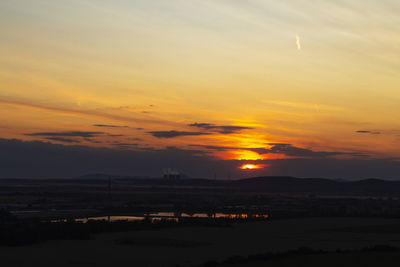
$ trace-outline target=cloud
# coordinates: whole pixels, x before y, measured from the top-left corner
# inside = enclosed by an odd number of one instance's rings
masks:
[[[48,140],[55,141],[65,143],[80,143],[80,141],[72,139],[60,137],[46,137],[48,138],[44,138]]]
[[[92,137],[96,137],[96,136],[105,134],[104,132],[100,132],[82,131],[67,131],[65,132],[41,132],[25,134],[26,135],[31,136],[58,137],[82,137],[87,138]]]
[[[102,127],[117,128],[129,128],[129,126],[112,125],[101,124],[94,124],[93,126],[98,127]]]
[[[103,142],[100,141],[91,139],[92,138],[84,138],[85,141],[90,142],[95,144],[99,144]]]
[[[359,130],[357,131],[356,132],[356,133],[365,134],[372,134],[376,135],[377,134],[382,134],[378,131],[374,131],[364,130]]]
[[[76,109],[65,107],[60,107],[50,106],[44,105],[40,103],[33,103],[21,100],[16,100],[0,99],[0,104],[4,104],[36,109],[42,110],[46,110],[54,112],[58,112],[64,114],[66,113],[71,114],[86,116],[99,118],[106,119],[128,122],[141,123],[153,123],[169,125],[174,126],[180,126],[180,124],[175,122],[162,120],[153,119],[149,119],[135,118],[131,116],[119,115],[107,113],[104,109],[90,109],[86,110],[80,109]]]
[[[161,177],[163,168],[173,167],[192,177],[212,178],[216,172],[217,179],[225,179],[229,176],[233,178],[248,177],[249,173],[237,168],[244,163],[239,160],[223,160],[217,159],[206,153],[202,153],[197,150],[181,149],[174,147],[170,147],[163,149],[145,148],[132,146],[129,150],[122,147],[108,148],[97,148],[80,145],[67,145],[36,141],[24,141],[13,139],[0,139],[0,178],[63,178],[74,177],[89,173],[108,173],[118,175],[141,176],[148,176]],[[256,170],[250,174],[255,176],[272,175],[289,175],[301,177],[318,177],[355,179],[376,177],[381,178],[399,179],[400,167],[399,162],[393,159],[341,159],[325,157],[319,158],[312,157],[310,158],[300,158],[246,161],[246,163],[265,164],[268,168]]]
[[[207,177],[208,173],[201,170],[206,166],[216,169],[219,166],[227,165],[225,163],[218,164],[219,161],[204,156],[196,150],[186,150],[173,147],[168,147],[164,149],[156,149],[149,147],[139,147],[135,148],[136,144],[132,143],[120,143],[114,148],[105,148],[71,145],[54,144],[40,141],[24,141],[13,139],[4,139],[0,138],[0,170],[0,178],[8,177],[31,178],[62,178],[73,177],[88,173],[108,173],[124,175],[139,175],[156,176],[160,177],[162,174],[162,169],[168,167],[175,167],[183,173],[196,177]],[[233,169],[235,168],[234,164],[230,163]]]
[[[147,132],[157,138],[172,138],[182,136],[196,136],[203,135],[207,135],[210,133],[200,132],[196,132],[178,131],[173,130],[171,131],[155,131]]]
[[[264,100],[261,102],[276,106],[285,107],[296,109],[302,109],[320,111],[341,111],[344,109],[341,107],[321,104],[302,102],[284,101],[280,100]]]
[[[215,131],[222,134],[230,134],[235,133],[242,130],[253,129],[252,127],[239,126],[225,125],[217,125],[209,123],[191,123],[193,124],[189,124],[188,126],[200,128],[207,130]]]
[[[299,35],[296,34],[296,41],[297,49],[300,50],[301,50],[301,41]]]
[[[236,149],[238,148],[232,147],[220,146],[206,145],[190,144],[192,145],[188,145],[192,147],[196,147],[212,150],[223,151]]]
[[[235,147],[223,146],[201,145],[189,145],[193,147],[198,147],[206,149],[219,151],[236,150],[245,150],[254,152],[260,155],[273,154],[282,154],[286,156],[293,157],[299,157],[297,158],[306,157],[321,158],[338,155],[346,155],[348,154],[356,156],[360,156],[365,154],[355,153],[336,152],[314,151],[310,149],[301,148],[294,146],[290,144],[282,143],[269,143],[270,148],[262,147],[255,148]]]
[[[285,156],[302,157],[312,157],[321,158],[330,156],[341,155],[346,154],[342,152],[332,152],[318,151],[314,151],[310,149],[307,149],[294,146],[290,144],[282,143],[269,143],[270,146],[271,144],[271,148],[267,149],[253,149],[251,150],[260,154],[266,154],[270,153],[277,154],[277,153],[287,155]]]
[[[115,142],[111,145],[116,146],[123,146],[121,147],[126,146],[137,146],[140,144],[136,143],[125,143]]]

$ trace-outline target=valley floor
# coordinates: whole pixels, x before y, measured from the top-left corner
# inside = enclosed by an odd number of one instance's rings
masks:
[[[386,245],[400,248],[400,219],[358,218],[308,218],[304,219],[289,219],[260,222],[236,224],[232,227],[186,227],[116,233],[97,234],[93,240],[50,241],[45,243],[19,247],[0,247],[1,266],[19,267],[38,266],[44,267],[89,266],[166,266],[197,266],[209,261],[221,262],[233,256],[245,256],[269,252],[282,252],[303,247],[308,247],[316,250],[333,251],[337,249],[360,249],[371,246],[380,245]],[[268,266],[352,266],[364,262],[363,266],[370,266],[382,263],[387,266],[396,259],[400,263],[400,252],[352,252],[338,254],[332,253],[317,255],[299,255],[282,259],[268,261]],[[253,267],[266,266],[263,261],[229,265],[218,265],[223,266]]]

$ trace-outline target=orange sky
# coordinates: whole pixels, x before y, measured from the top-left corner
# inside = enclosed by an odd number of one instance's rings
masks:
[[[175,147],[209,152],[216,158],[250,160],[324,156],[342,158],[400,158],[400,74],[400,31],[399,2],[394,0],[376,1],[242,1],[120,1],[93,0],[77,1],[20,1],[2,0],[0,6],[0,138],[44,141],[58,144],[131,149]]]

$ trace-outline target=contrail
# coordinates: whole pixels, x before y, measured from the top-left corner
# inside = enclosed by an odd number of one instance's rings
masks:
[[[297,49],[300,50],[301,50],[301,44],[299,35],[296,34],[296,41]]]

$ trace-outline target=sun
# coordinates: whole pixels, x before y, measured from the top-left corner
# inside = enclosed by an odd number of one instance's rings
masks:
[[[264,166],[260,164],[244,164],[242,165],[238,168],[245,170],[250,170],[263,168]]]

